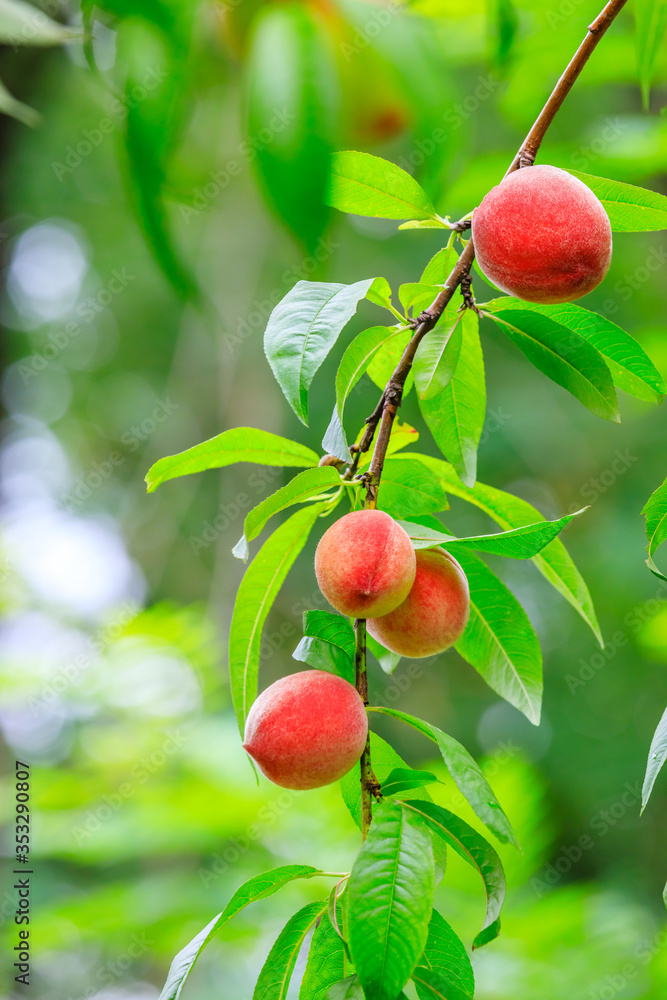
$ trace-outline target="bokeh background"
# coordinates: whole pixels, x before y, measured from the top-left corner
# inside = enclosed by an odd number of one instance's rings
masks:
[[[392,159],[418,176],[442,215],[461,216],[497,181],[598,7],[598,0],[482,0],[371,4],[309,0],[281,7],[293,19],[286,35],[258,1],[114,5],[96,11],[93,72],[79,40],[50,48],[8,44],[0,52],[0,76],[15,96],[42,116],[34,128],[4,115],[0,120],[3,362],[1,715],[6,773],[2,810],[10,820],[14,757],[31,762],[34,816],[33,996],[46,1000],[149,1000],[157,996],[174,953],[218,912],[241,881],[262,870],[295,860],[347,871],[359,838],[335,786],[300,795],[255,782],[240,745],[229,701],[225,641],[242,565],[230,556],[248,508],[284,482],[284,472],[242,465],[169,483],[148,496],[142,479],[152,462],[233,426],[254,425],[319,446],[333,403],[334,356],[316,377],[307,431],[284,403],[262,353],[262,334],[270,309],[299,277],[346,282],[383,274],[393,285],[416,279],[441,242],[439,231],[396,232],[395,223],[313,213],[307,200],[331,148],[360,148]],[[603,423],[533,369],[494,326],[484,325],[490,412],[480,451],[480,479],[529,499],[549,518],[591,504],[563,536],[593,593],[608,646],[600,653],[585,625],[529,564],[507,561],[498,568],[528,610],[546,651],[544,717],[538,729],[497,698],[453,651],[425,665],[403,661],[392,678],[372,666],[372,698],[425,717],[458,738],[478,757],[519,833],[524,853],[502,850],[511,883],[502,936],[474,957],[479,1000],[658,1000],[667,990],[667,933],[661,894],[667,871],[667,780],[660,778],[645,816],[639,816],[639,793],[650,738],[666,703],[667,612],[663,587],[646,569],[641,506],[667,472],[663,410],[624,396],[622,425]],[[632,1],[591,60],[542,147],[540,160],[667,191],[667,55],[659,53],[649,111],[643,109],[637,79]],[[602,310],[636,337],[667,376],[667,238],[651,233],[617,236],[612,271],[584,305]],[[207,949],[185,989],[192,998],[246,997],[276,933],[299,904],[324,896],[325,885],[307,881],[245,911]],[[312,540],[287,580],[266,625],[260,685],[293,670],[302,610],[317,605]],[[454,860],[439,894],[442,911],[469,945],[484,906],[475,877]],[[425,740],[388,724],[380,729],[414,766],[428,766],[446,781],[440,796],[473,822]],[[13,897],[2,891],[4,992],[12,995]],[[377,390],[365,377],[346,407],[352,428],[375,406]],[[455,501],[447,522],[457,531],[490,527],[481,515]],[[78,31],[79,8],[52,0],[41,9]],[[342,335],[342,344],[379,317],[367,302]],[[140,88],[133,106],[117,96],[128,76]],[[420,427],[414,394],[404,404],[402,418]],[[281,155],[298,166],[281,177]],[[477,275],[477,299],[492,296]],[[424,429],[419,448],[436,453]]]

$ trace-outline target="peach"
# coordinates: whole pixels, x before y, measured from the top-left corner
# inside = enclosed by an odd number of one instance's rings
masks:
[[[317,547],[315,558],[315,571],[321,591],[333,607],[342,614],[357,618],[378,617],[390,612],[405,600],[414,581],[416,568],[415,554],[409,536],[388,513],[370,509],[351,512],[339,519],[324,533]]]
[[[416,557],[417,568],[414,584],[406,600],[397,608],[386,616],[367,620],[367,631],[379,642],[390,650],[405,657],[416,658],[434,655],[452,646],[462,635],[469,617],[470,605],[467,579],[459,563],[447,552],[441,548],[418,550]]]
[[[252,705],[246,721],[243,746],[267,778],[277,785],[291,789],[308,789],[320,787],[336,781],[348,772],[361,756],[367,739],[368,727],[366,712],[361,697],[353,685],[339,676],[318,670],[307,670],[283,677],[264,690]]]
[[[604,278],[610,265],[612,250],[611,226],[603,205],[592,191],[577,178],[563,170],[548,165],[521,168],[510,174],[488,193],[472,216],[472,233],[477,261],[483,274],[501,290],[514,296],[536,303],[561,303],[575,300],[594,289]]]

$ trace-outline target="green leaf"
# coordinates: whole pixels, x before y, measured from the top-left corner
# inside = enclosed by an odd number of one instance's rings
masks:
[[[330,466],[310,468],[296,475],[289,483],[272,494],[250,511],[244,520],[244,537],[248,543],[258,536],[272,516],[292,505],[309,499],[335,487],[340,487],[341,479],[336,469]]]
[[[366,295],[367,300],[379,306],[391,310],[392,300],[391,288],[388,281],[383,277],[376,277],[373,282]]]
[[[500,859],[491,845],[472,828],[457,816],[435,803],[411,799],[401,803],[401,808],[415,813],[423,818],[435,832],[480,874],[484,885],[487,899],[485,919],[482,929],[473,942],[473,948],[480,947],[497,937],[500,929],[500,921],[499,916],[506,890],[505,877]]]
[[[50,18],[39,8],[22,0],[0,0],[0,43],[16,47],[21,45],[40,46],[58,45],[77,37],[77,33],[71,31]]]
[[[434,255],[425,267],[420,279],[420,283],[430,285],[444,285],[458,261],[459,256],[453,244],[453,239],[450,238],[448,245],[443,248]]]
[[[367,368],[368,375],[377,387],[383,390],[391,377],[403,354],[412,335],[412,330],[399,328],[393,335],[389,337],[375,354]],[[411,370],[404,385],[403,400],[408,395],[413,383],[413,374]]]
[[[387,450],[387,457],[391,456],[417,442],[419,438],[419,433],[415,428],[406,423],[401,423],[397,416],[394,421]],[[360,459],[358,467],[360,471],[370,464],[372,457],[372,450],[362,455]]]
[[[331,181],[328,204],[343,212],[362,216],[400,220],[437,219],[437,214],[427,194],[410,175],[392,162],[370,154],[352,151],[342,151],[333,156]]]
[[[423,514],[446,509],[447,505],[446,494],[437,477],[420,463],[408,458],[392,457],[385,461],[382,477],[379,489],[377,507],[395,517]]]
[[[177,954],[172,963],[159,1000],[178,1000],[186,980],[200,954],[216,933],[243,908],[254,901],[270,896],[295,879],[314,877],[324,873],[312,866],[298,865],[280,867],[253,877],[236,890],[224,909],[183,949]]]
[[[446,311],[435,326],[420,343],[414,359],[414,374],[416,390],[420,400],[428,400],[442,393],[449,385],[457,368],[462,346],[462,314],[452,314]]]
[[[632,395],[649,402],[657,402],[667,389],[663,378],[641,346],[629,335],[619,327],[604,317],[573,303],[550,305],[539,305],[508,297],[498,299],[484,304],[484,311],[494,312],[498,308],[517,308],[538,313],[577,333],[590,343],[604,358],[615,385]]]
[[[309,948],[308,956],[299,992],[299,1000],[324,1000],[330,987],[340,982],[345,973],[343,942],[328,918],[322,918],[315,928]]]
[[[657,775],[667,759],[667,709],[666,709],[655,731],[650,747],[645,777],[642,792],[642,813],[649,800]]]
[[[269,317],[264,340],[265,352],[274,374],[288,402],[300,420],[307,425],[308,419],[308,391],[314,376],[336,341],[341,331],[356,311],[358,303],[365,296],[372,284],[372,278],[349,285],[300,280],[276,306]]]
[[[267,615],[289,570],[305,544],[311,528],[326,504],[314,504],[296,512],[281,525],[265,542],[246,571],[238,589],[230,628],[229,645],[229,662],[231,695],[240,732],[243,734],[246,716],[256,696],[262,632]]]
[[[411,220],[400,224],[397,229],[401,230],[432,229],[443,229],[450,230],[451,227],[449,223],[440,219],[428,219],[426,220]]]
[[[577,177],[593,191],[601,202],[609,218],[613,232],[634,232],[657,231],[667,229],[667,197],[656,192],[623,182],[594,176],[573,170],[567,171]]]
[[[285,1000],[298,956],[306,936],[317,920],[326,914],[327,905],[326,901],[322,903],[309,903],[290,918],[275,942],[260,973],[253,995],[253,1000]]]
[[[399,522],[411,539],[415,549],[429,548],[438,545],[447,546],[455,554],[463,547],[487,552],[493,554],[516,559],[532,558],[554,539],[564,527],[589,508],[584,509],[553,521],[541,521],[504,532],[458,538],[414,522],[404,521]]]
[[[357,975],[353,975],[331,986],[326,993],[326,1000],[364,1000],[364,994]]]
[[[279,216],[311,251],[315,248],[330,215],[325,201],[329,182],[332,153],[336,140],[340,88],[335,49],[324,19],[313,6],[293,2],[262,7],[254,23],[246,65],[248,128],[251,139],[270,133],[270,141],[255,142],[253,159],[269,201]]]
[[[322,443],[324,450],[333,454],[342,459],[350,459],[343,427],[343,418],[345,402],[351,391],[366,371],[373,358],[381,346],[396,333],[396,328],[377,326],[361,332],[346,348],[337,371],[335,382],[336,396],[336,410]]]
[[[488,314],[525,355],[531,363],[550,379],[568,391],[593,413],[602,418],[620,422],[618,405],[611,375],[600,353],[576,331],[567,328],[546,316],[529,309],[513,309],[497,305],[497,299],[494,311]]]
[[[349,948],[365,994],[377,1000],[394,1000],[408,980],[426,945],[434,888],[434,866],[432,840],[426,825],[414,812],[405,811],[397,802],[383,802],[376,810],[368,836],[353,866],[348,885]]]
[[[415,770],[408,768],[394,768],[390,773],[385,782],[382,783],[382,796],[387,797],[392,796],[399,792],[407,791],[422,787],[429,784],[435,783],[439,780],[431,772]]]
[[[456,555],[467,577],[470,588],[470,618],[464,634],[455,645],[456,651],[477,670],[492,689],[522,712],[533,724],[538,725],[540,720],[542,695],[542,656],[538,639],[524,610],[515,597],[481,560],[470,552],[457,550]]]
[[[438,475],[446,491],[473,504],[485,512],[505,530],[527,525],[539,520],[544,521],[543,515],[527,502],[506,492],[478,482],[472,490],[463,486],[449,464],[427,456],[410,453],[410,457],[422,461]],[[602,645],[602,639],[595,612],[588,588],[561,541],[555,539],[537,555],[533,557],[533,561],[543,575],[565,598],[588,624]]]
[[[367,645],[367,651],[371,653],[378,661],[385,674],[393,674],[401,659],[401,656],[387,649],[368,633],[366,637]]]
[[[502,843],[510,843],[518,847],[518,842],[507,817],[480,768],[466,749],[452,737],[436,727],[404,712],[394,709],[378,706],[371,706],[368,710],[391,716],[405,723],[423,734],[437,745],[447,768],[459,790],[467,800],[477,815]]]
[[[175,455],[162,458],[151,467],[146,477],[149,493],[165,482],[178,477],[242,462],[249,462],[263,465],[287,467],[318,466],[318,455],[307,447],[269,432],[252,428],[241,427],[228,430],[206,441]]]
[[[429,399],[420,399],[419,403],[422,414],[438,446],[456,470],[462,482],[473,487],[476,477],[477,449],[483,428],[486,408],[486,398],[484,364],[479,334],[477,313],[466,309],[461,324],[461,349],[455,372],[449,383],[441,393]]]
[[[638,69],[644,107],[648,110],[650,99],[650,89],[653,78],[655,62],[662,43],[667,25],[667,0],[635,0],[634,10],[636,25],[637,59]]]
[[[432,285],[419,282],[410,282],[402,284],[399,288],[399,299],[407,315],[410,309],[414,309],[413,316],[418,316],[424,309],[428,308],[437,296],[443,289],[438,285]],[[432,336],[429,332],[428,337]]]
[[[658,548],[667,538],[667,478],[659,488],[654,491],[642,510],[642,514],[646,520],[646,531],[648,542],[648,555],[647,564],[653,573],[661,579],[667,579],[661,572],[656,565],[653,558]]]
[[[354,684],[355,674],[355,636],[353,627],[347,619],[340,615],[323,610],[315,609],[304,612],[304,637],[300,642],[292,655],[297,661],[306,662],[312,667],[334,673]]]
[[[473,970],[465,947],[447,922],[435,908],[431,918],[425,951],[413,975],[420,1000],[429,1000],[433,995],[433,980],[427,980],[420,989],[420,981],[426,972],[439,977],[442,984],[452,989],[458,990],[461,997],[472,998],[474,994],[475,983]],[[450,993],[440,993],[449,1000]],[[458,1000],[458,995],[454,992],[452,1000]]]
[[[419,1000],[472,1000],[471,996],[450,981],[449,977],[421,965],[414,972],[412,978],[415,984]]]

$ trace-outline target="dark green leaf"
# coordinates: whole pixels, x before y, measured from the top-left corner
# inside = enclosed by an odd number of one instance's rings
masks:
[[[230,628],[229,643],[229,662],[231,695],[239,728],[242,735],[248,712],[256,696],[262,632],[267,615],[288,572],[305,543],[312,526],[326,504],[313,504],[291,515],[265,542],[247,569],[238,589]]]
[[[378,712],[396,718],[417,730],[437,744],[447,768],[459,790],[467,800],[477,815],[488,827],[502,843],[511,843],[518,847],[518,842],[510,823],[480,768],[466,749],[452,737],[436,727],[404,712],[394,709],[378,706],[371,706],[370,711]]]
[[[312,866],[292,865],[278,868],[251,878],[235,892],[222,912],[215,917],[189,944],[177,954],[171,965],[167,979],[158,1000],[178,1000],[188,975],[203,950],[215,934],[234,916],[247,905],[257,900],[268,897],[290,882],[302,878],[312,878],[322,873]]]
[[[577,177],[591,189],[602,203],[611,223],[612,230],[616,232],[631,232],[658,231],[667,229],[667,197],[647,189],[611,179],[598,177],[569,169],[570,173]]]
[[[466,310],[461,323],[461,346],[459,359],[453,376],[442,392],[430,399],[419,399],[421,412],[438,446],[456,470],[462,482],[473,487],[476,478],[477,450],[483,427],[486,408],[486,398],[484,364],[479,335],[477,314],[471,310]]]
[[[252,428],[241,427],[228,430],[202,443],[175,455],[162,458],[151,467],[146,477],[148,492],[153,492],[159,485],[174,478],[240,462],[249,462],[263,465],[287,467],[316,466],[318,462],[318,455],[307,447],[269,432]]]
[[[505,530],[527,525],[539,520],[545,520],[538,510],[527,502],[504,491],[478,482],[472,490],[464,487],[449,464],[427,456],[410,453],[410,458],[418,458],[438,475],[446,491],[471,503],[484,511]],[[555,539],[537,555],[532,560],[545,577],[566,599],[588,624],[603,646],[601,634],[588,588],[562,543],[559,539]]]
[[[317,920],[326,914],[327,903],[309,903],[292,916],[279,935],[270,952],[258,978],[253,995],[253,1000],[285,1000],[288,992],[296,961],[306,936]]]
[[[512,0],[491,0],[489,11],[490,21],[490,30],[493,60],[501,67],[507,63],[513,47],[519,26],[519,20],[517,12]]]
[[[604,317],[573,303],[550,305],[539,305],[508,297],[495,300],[484,304],[484,310],[490,312],[511,307],[539,313],[576,332],[586,340],[603,356],[611,374],[614,384],[626,392],[646,401],[655,402],[667,391],[667,387],[661,375],[643,349],[634,339],[619,327]]]
[[[342,151],[333,156],[331,183],[328,204],[341,211],[362,216],[385,218],[399,220],[436,218],[436,212],[428,196],[411,176],[392,162],[370,154],[352,151]]]
[[[601,354],[577,332],[565,327],[546,316],[529,309],[513,309],[498,305],[502,300],[496,300],[495,310],[489,314],[536,368],[553,381],[568,391],[593,413],[600,417],[618,422],[620,418],[614,385],[608,368]]]
[[[294,659],[304,662],[317,669],[323,669],[336,674],[353,683],[355,675],[355,637],[354,630],[348,620],[340,615],[317,609],[304,612],[304,637],[299,644],[293,654]]]
[[[366,294],[374,279],[368,279],[351,285],[319,282],[299,281],[276,306],[269,317],[264,339],[265,352],[277,381],[294,412],[305,425],[308,421],[308,391],[314,376],[336,341],[340,332],[356,311],[358,303]]]
[[[385,461],[382,478],[378,494],[378,509],[385,511],[395,517],[422,514],[446,509],[447,503],[446,495],[437,477],[420,463],[410,459],[401,457],[392,457]]]
[[[408,768],[394,768],[390,773],[385,782],[382,783],[382,794],[386,797],[394,795],[399,792],[407,791],[437,782],[438,780],[431,772],[415,770]]]
[[[358,976],[366,995],[379,1000],[394,1000],[408,980],[426,945],[434,888],[434,866],[432,840],[424,821],[412,811],[404,810],[398,803],[384,802],[376,809],[368,836],[353,866],[348,885],[349,946]]]
[[[268,198],[282,220],[312,251],[325,228],[329,214],[325,201],[329,182],[332,152],[336,140],[340,85],[334,45],[323,18],[313,6],[293,2],[262,7],[255,23],[246,65],[248,100],[248,128],[251,139],[271,132],[271,141],[256,142],[254,160]]]
[[[412,978],[415,984],[419,1000],[472,1000],[471,996],[452,983],[446,975],[423,966],[419,966],[413,973]]]
[[[456,555],[467,577],[470,588],[470,618],[464,634],[455,645],[456,651],[477,670],[492,689],[522,712],[533,724],[538,725],[540,720],[542,695],[542,656],[538,639],[524,610],[512,593],[478,557],[465,550],[457,550]]]
[[[499,916],[506,890],[505,877],[501,862],[493,847],[471,827],[452,813],[435,803],[411,799],[401,803],[402,808],[417,813],[428,823],[435,832],[480,874],[484,884],[487,900],[485,920],[482,929],[475,939],[472,947],[480,947],[497,937],[500,929],[500,921]]]
[[[667,711],[666,709],[656,729],[651,743],[642,793],[642,812],[646,807],[652,791],[657,775],[667,759]]]

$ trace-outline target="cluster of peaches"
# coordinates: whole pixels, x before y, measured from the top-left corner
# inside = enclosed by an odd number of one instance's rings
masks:
[[[447,649],[460,638],[468,621],[470,604],[467,580],[458,562],[442,548],[415,550],[405,530],[389,514],[376,510],[359,510],[343,516],[326,531],[318,545],[315,558],[315,572],[322,593],[338,612],[354,619],[366,619],[368,633],[390,651],[411,658],[432,656]],[[365,706],[355,687],[342,677],[320,670],[307,670],[284,677],[267,688],[253,704],[246,722],[244,747],[267,777],[276,784],[295,790],[324,786],[344,776],[359,759],[366,743],[368,728]]]

